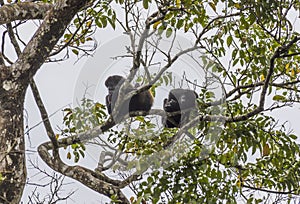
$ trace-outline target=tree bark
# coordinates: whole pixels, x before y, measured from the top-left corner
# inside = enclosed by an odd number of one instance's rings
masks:
[[[5,85],[5,83],[0,89],[1,93],[0,102],[0,145],[1,143],[0,152],[0,172],[4,180],[0,184],[0,203],[19,203],[20,201],[25,184],[26,178],[25,153],[24,129],[23,126],[23,108],[25,93],[26,89],[16,87],[16,89],[4,90],[10,85]]]
[[[0,25],[12,22],[18,20],[39,19],[43,19],[47,13],[47,11],[51,9],[53,6],[53,4],[44,3],[40,2],[21,2],[13,4],[5,5],[4,5],[0,7]]]

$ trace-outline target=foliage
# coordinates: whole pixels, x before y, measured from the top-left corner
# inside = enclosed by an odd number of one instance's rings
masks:
[[[203,60],[204,66],[212,68],[204,70],[218,78],[223,85],[224,94],[220,100],[206,85],[197,87],[198,99],[198,112],[195,116],[199,121],[191,127],[185,126],[178,129],[159,128],[161,124],[152,121],[155,116],[140,116],[126,120],[119,128],[108,130],[108,141],[120,151],[135,158],[127,162],[126,170],[134,169],[140,174],[147,170],[152,170],[151,174],[142,181],[135,200],[131,199],[132,202],[139,203],[146,201],[153,203],[165,202],[172,203],[237,203],[241,200],[247,203],[261,203],[270,200],[278,201],[284,199],[291,201],[299,194],[300,185],[299,180],[300,175],[299,146],[296,142],[298,137],[290,132],[286,124],[271,116],[271,111],[293,105],[300,102],[299,88],[300,80],[299,56],[300,52],[300,36],[288,14],[300,12],[300,3],[295,1],[258,1],[254,0],[228,1],[219,0],[199,1],[182,0],[158,1],[143,0],[142,2],[130,1],[115,1],[123,6],[127,21],[123,24],[114,10],[104,2],[95,7],[104,10],[97,12],[91,8],[92,20],[82,24],[83,13],[73,24],[83,30],[94,22],[100,28],[105,28],[109,23],[114,29],[116,19],[132,40],[137,36],[129,34],[134,30],[141,40],[134,46],[143,45],[154,32],[157,36],[176,37],[176,33],[191,36],[193,44],[190,49],[199,50],[209,56],[216,65],[210,66],[211,61]],[[84,99],[82,107],[75,110],[66,109],[64,134],[77,134],[103,124],[106,118],[103,105]],[[155,160],[150,161],[143,157],[162,151],[184,128],[191,133],[195,133],[196,137],[192,144],[189,152],[167,167],[158,170],[160,163]],[[140,78],[136,81],[146,84],[156,79],[151,85],[154,93],[156,88],[172,84],[172,73],[164,73]],[[153,62],[147,64],[149,47],[135,52],[136,46],[131,51],[134,66],[130,74],[134,75],[141,61],[145,68]],[[166,71],[181,54],[179,50],[175,58],[165,51]],[[82,146],[75,145],[73,148],[76,162],[78,160],[78,149],[84,150]],[[150,18],[138,8],[142,7],[153,14]],[[165,154],[161,158],[164,162],[174,155]],[[73,41],[77,46],[89,39]],[[70,41],[71,35],[65,34],[65,40]],[[164,53],[157,45],[152,48]],[[151,139],[138,136],[150,135]]]
[[[239,122],[226,122],[216,145],[206,158],[200,158],[202,149],[200,140],[195,142],[196,146],[191,151],[189,155],[167,169],[163,169],[163,173],[155,172],[141,185],[142,192],[138,195],[145,197],[155,203],[166,199],[171,203],[237,203],[237,197],[242,196],[250,203],[257,203],[265,201],[268,197],[267,195],[277,192],[290,195],[299,193],[299,172],[298,168],[299,148],[295,141],[297,137],[287,131],[285,125],[280,125],[273,117],[263,114],[257,114]],[[255,89],[256,86],[261,86],[269,73],[274,53],[280,46],[284,46],[295,37],[299,37],[299,33],[293,31],[292,24],[282,11],[289,8],[292,2],[266,1],[249,1],[245,2],[221,1],[175,1],[180,3],[180,7],[188,8],[184,11],[169,12],[163,20],[165,24],[158,29],[168,30],[167,27],[173,30],[183,29],[185,33],[196,26],[210,34],[202,38],[199,42],[204,44],[207,52],[217,60],[224,58],[231,59],[228,66],[223,65],[214,71],[223,77],[224,82],[228,84],[225,88],[227,93],[238,87],[239,93],[229,101],[230,95],[227,95],[225,115],[232,117],[249,113],[257,108],[257,103],[254,99],[260,89]],[[294,44],[284,56],[276,60],[267,94],[274,102],[269,110],[280,108],[285,104],[299,102],[299,70],[298,66],[299,60],[299,44]],[[207,6],[220,15],[213,19],[209,16]],[[261,198],[257,197],[256,191],[264,191],[267,193]],[[296,10],[299,4],[293,4]],[[249,191],[247,196],[243,193]],[[220,6],[224,9],[219,11]]]
[[[63,119],[64,125],[67,127],[62,130],[61,135],[66,136],[66,137],[84,132],[104,123],[107,116],[105,112],[105,106],[99,103],[95,103],[91,100],[86,98],[82,98],[80,106],[73,109],[69,108],[64,108],[65,115]],[[80,156],[84,157],[85,156],[84,152],[85,148],[84,144],[79,142],[80,143],[75,143],[70,146],[73,151],[74,159],[75,162],[79,162]],[[67,155],[68,160],[72,157],[70,150]]]
[[[83,54],[87,54],[89,50],[90,52],[96,48],[88,43],[95,41],[93,35],[97,27],[102,28],[106,28],[109,23],[115,30],[116,15],[115,11],[111,8],[109,0],[104,1],[98,1],[91,7],[77,14],[67,32],[64,34],[63,43],[67,45],[69,50],[71,48],[72,53],[76,55]],[[87,49],[86,46],[92,46],[91,49]]]
[[[0,174],[0,181],[1,183],[4,179],[1,173]]]

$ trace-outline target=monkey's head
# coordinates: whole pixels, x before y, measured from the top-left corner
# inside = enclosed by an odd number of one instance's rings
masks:
[[[169,92],[168,98],[165,103],[166,104],[165,107],[166,109],[170,109],[169,108],[177,111],[179,110],[183,110],[195,107],[196,103],[196,98],[198,98],[197,94],[196,92],[191,90],[178,88],[179,89],[174,89]]]
[[[164,98],[163,108],[165,112],[170,113],[179,112],[174,115],[163,117],[162,121],[165,127],[170,128],[176,127],[180,127],[184,124],[189,120],[190,114],[192,112],[197,108],[196,105],[196,98],[198,98],[197,94],[195,91],[186,89],[179,88],[177,89],[172,89],[169,93],[168,98]]]
[[[179,99],[178,101],[180,105],[181,110],[183,110],[196,107],[196,100],[198,97],[197,93],[195,91],[189,90],[184,90],[184,91],[181,96],[176,95],[176,98]]]
[[[110,76],[106,79],[105,84],[105,86],[108,88],[109,92],[113,91],[117,88],[115,87],[120,87],[120,86],[125,80],[125,78],[121,76],[117,75],[112,75],[114,76]]]

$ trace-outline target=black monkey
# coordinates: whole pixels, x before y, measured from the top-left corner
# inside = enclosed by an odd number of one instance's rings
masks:
[[[198,98],[197,94],[196,92],[191,90],[178,88],[179,89],[174,89],[169,92],[168,98],[164,99],[163,108],[166,113],[171,115],[165,117],[164,119],[163,117],[163,123],[165,127],[169,128],[180,127],[188,121],[190,114],[193,110],[196,110],[196,98]]]
[[[142,111],[142,112],[147,114],[150,110],[153,104],[153,97],[150,91],[146,89],[146,91],[141,92],[134,95],[129,99],[125,101],[123,99],[117,112],[118,116],[122,117],[129,113],[129,116],[137,116],[136,112],[138,111]],[[111,114],[115,105],[117,98],[119,94],[119,89],[126,79],[123,77],[118,75],[114,75],[108,77],[105,82],[105,85],[108,89],[108,94],[106,97],[106,104],[108,109],[108,113]],[[125,95],[130,92],[136,90],[130,83],[129,86],[125,91]]]

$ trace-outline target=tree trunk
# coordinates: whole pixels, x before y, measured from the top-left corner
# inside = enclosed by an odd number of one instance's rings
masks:
[[[4,81],[0,89],[0,145],[1,143],[0,152],[0,172],[2,176],[3,181],[0,181],[0,203],[19,203],[22,196],[22,193],[25,185],[26,177],[25,154],[24,129],[23,126],[23,107],[26,88],[22,87],[21,85],[15,86],[13,82],[9,83]]]

